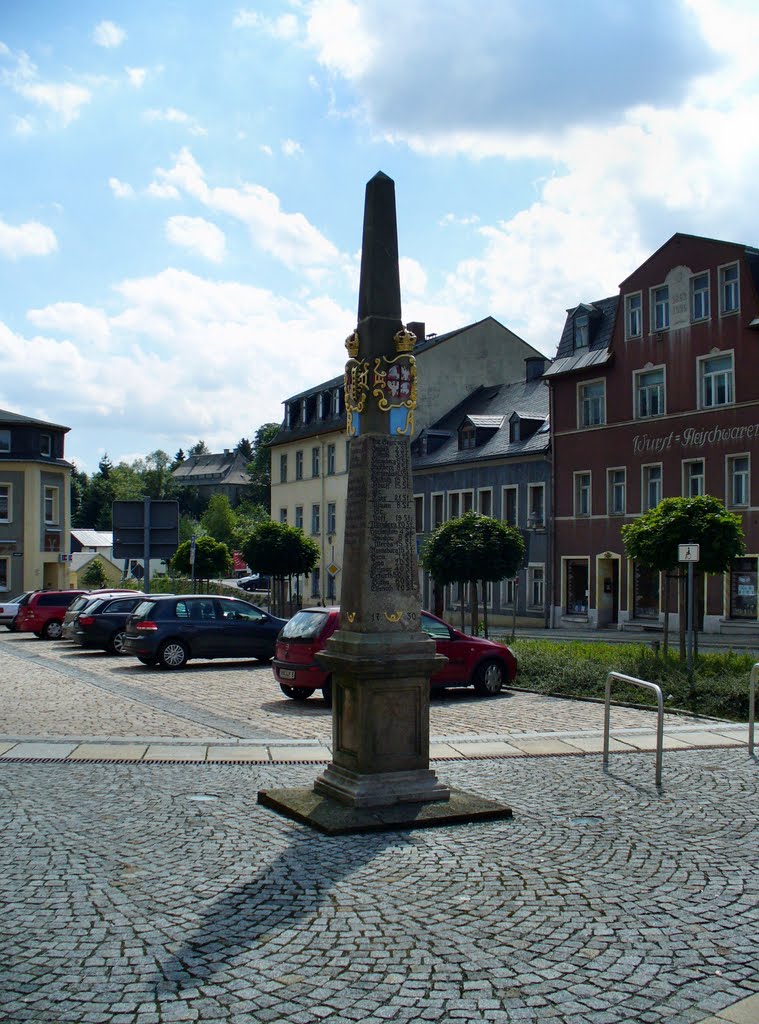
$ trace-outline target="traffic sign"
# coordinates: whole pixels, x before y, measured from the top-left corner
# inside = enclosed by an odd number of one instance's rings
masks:
[[[682,544],[678,545],[678,561],[685,563],[698,563],[700,556],[700,544]]]

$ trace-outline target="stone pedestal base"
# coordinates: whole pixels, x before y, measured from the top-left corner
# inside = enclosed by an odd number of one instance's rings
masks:
[[[435,772],[429,769],[394,772],[381,772],[370,774],[358,773],[331,763],[315,781],[314,792],[329,797],[349,806],[360,808],[387,807],[403,803],[419,803],[449,800],[451,790],[436,778]]]

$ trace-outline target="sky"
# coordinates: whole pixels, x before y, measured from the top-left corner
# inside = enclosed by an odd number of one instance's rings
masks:
[[[491,315],[547,356],[554,356],[568,308],[618,293],[619,283],[676,231],[757,245],[759,241],[759,60],[759,4],[754,0],[299,0],[243,4],[214,0],[0,0],[0,408],[69,426],[65,457],[90,474],[103,456],[128,462],[161,448],[170,455],[202,439],[213,452],[233,446],[264,423],[282,421],[284,399],[343,372],[346,338],[355,327],[365,185],[380,170],[395,180],[404,318],[441,334]]]

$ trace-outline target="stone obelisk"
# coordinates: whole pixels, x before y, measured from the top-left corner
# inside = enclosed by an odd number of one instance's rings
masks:
[[[332,760],[311,786],[259,791],[258,802],[330,834],[386,828],[419,827],[512,816],[508,806],[445,786],[429,767],[429,700],[431,675],[444,664],[433,639],[421,631],[421,622],[410,448],[416,402],[415,336],[402,323],[394,181],[380,172],[366,186],[357,328],[346,339],[349,358],[345,370],[346,409],[350,451],[343,563],[340,625],[316,659],[332,673],[333,731]]]
[[[346,408],[350,453],[343,562],[340,626],[317,659],[331,671],[333,692],[333,760],[315,783],[315,791],[354,807],[386,806],[398,803],[448,800],[450,793],[429,768],[429,677],[441,662],[432,639],[421,628],[410,446],[416,397],[416,366],[412,352],[416,338],[402,323],[394,181],[380,172],[366,186],[357,329],[347,338]]]

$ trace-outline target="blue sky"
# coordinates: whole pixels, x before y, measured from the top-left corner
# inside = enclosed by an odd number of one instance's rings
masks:
[[[281,420],[283,399],[343,371],[343,341],[355,325],[364,187],[379,169],[396,181],[404,316],[440,334],[491,314],[545,354],[554,355],[567,307],[616,293],[620,281],[676,230],[759,245],[756,186],[759,163],[759,8],[754,0],[388,0],[297,0],[244,5],[191,1],[0,0],[0,407],[68,425],[67,457],[90,473],[106,451],[114,462],[187,447],[202,437],[213,451],[232,446],[264,422]]]

